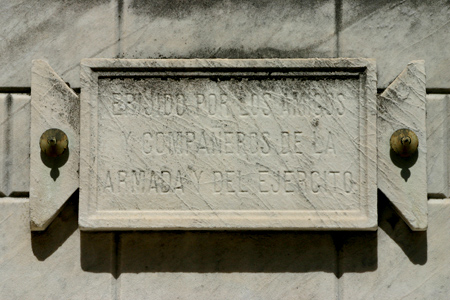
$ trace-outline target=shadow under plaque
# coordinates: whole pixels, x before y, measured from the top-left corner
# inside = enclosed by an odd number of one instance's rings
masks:
[[[32,231],[31,234],[32,251],[38,260],[43,261],[53,254],[78,228],[78,202],[79,194],[77,189],[68,200],[60,212],[47,228],[45,231]]]
[[[338,256],[338,269],[336,273],[336,277],[339,278],[345,273],[360,273],[377,271],[378,265],[378,249],[377,244],[378,238],[377,231],[351,231],[347,232],[343,231],[344,232],[336,232],[333,236],[335,243]]]
[[[84,271],[93,272],[111,272],[116,279],[123,273],[166,272],[223,273],[241,272],[256,273],[281,273],[286,272],[295,273],[318,272],[334,273],[336,277],[341,277],[343,268],[339,266],[341,253],[336,250],[342,251],[342,244],[355,243],[355,239],[366,246],[350,257],[353,261],[352,268],[346,268],[350,272],[365,272],[377,270],[377,239],[376,232],[345,232],[265,231],[140,231],[136,232],[114,232],[114,267],[112,271],[108,262],[98,263],[97,259],[103,259],[109,255],[106,248],[96,241],[102,238],[91,232],[81,232],[81,264]]]
[[[427,231],[412,231],[403,219],[402,219],[388,199],[379,189],[378,192],[378,209],[379,219],[378,223],[380,228],[398,245],[413,264],[424,265],[427,261]]]
[[[145,231],[141,232],[115,232],[115,253],[117,261],[115,273],[116,277],[123,273],[160,272],[195,272],[199,273],[220,272],[224,273],[237,272],[311,272],[315,271],[336,272],[337,268],[336,252],[330,233],[320,232],[278,232],[258,231],[254,232],[220,231]],[[98,272],[106,272],[107,268],[100,270],[97,265],[89,264],[92,254],[99,257],[103,255],[92,253],[90,234],[82,233],[81,238],[81,256],[82,266],[85,271]],[[88,267],[94,265],[94,269]]]

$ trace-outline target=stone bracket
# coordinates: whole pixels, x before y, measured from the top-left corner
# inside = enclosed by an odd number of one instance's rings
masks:
[[[426,124],[426,93],[424,61],[412,61],[407,67],[388,87],[378,98],[377,136],[378,142],[378,187],[394,205],[398,212],[411,229],[415,231],[427,230],[427,178],[426,167],[427,147]],[[406,128],[414,131],[419,140],[418,151],[409,158],[399,158],[390,147],[390,137],[396,130]]]
[[[30,171],[30,209],[31,231],[45,230],[61,209],[67,200],[79,188],[79,128],[80,124],[79,117],[79,97],[53,70],[44,60],[34,60],[32,70],[31,97]],[[65,132],[69,141],[68,149],[59,158],[50,158],[41,152],[39,144],[40,138],[43,132],[52,128],[57,128]]]

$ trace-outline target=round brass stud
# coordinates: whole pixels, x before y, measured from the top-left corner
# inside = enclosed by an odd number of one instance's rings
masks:
[[[412,130],[408,129],[399,129],[393,133],[390,139],[390,145],[393,150],[397,154],[402,157],[409,157],[414,154],[417,150],[418,146],[418,138],[416,134]]]
[[[50,157],[57,157],[63,154],[66,150],[68,146],[68,138],[66,134],[59,129],[53,128],[49,129],[42,134],[40,140],[40,145],[41,151]]]

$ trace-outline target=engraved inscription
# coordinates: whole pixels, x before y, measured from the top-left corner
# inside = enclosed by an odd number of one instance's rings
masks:
[[[257,191],[260,193],[304,193],[306,189],[314,193],[324,193],[328,190],[335,192],[339,191],[348,194],[352,192],[354,182],[350,171],[343,172],[337,171],[323,171],[325,172],[313,171],[308,172],[301,170],[293,170],[276,171],[276,176],[271,177],[269,171],[265,170],[259,170],[254,181],[258,182],[258,187]],[[176,193],[185,193],[184,185],[187,183],[188,174],[183,173],[183,170],[120,170],[116,172],[112,172],[108,169],[105,176],[105,183],[104,190],[112,193],[153,194]],[[190,174],[196,178],[193,184],[198,192],[219,193],[219,194],[232,193],[248,193],[249,191],[242,181],[244,170],[222,170],[220,171],[212,171],[209,175],[202,172]],[[214,186],[206,186],[200,185],[200,179],[203,181],[210,180],[214,181]]]
[[[194,110],[198,113],[205,113],[211,116],[229,116],[232,112],[229,107],[230,101],[229,95],[225,94],[198,94],[190,96],[194,99],[187,99],[187,96],[181,93],[175,94],[163,93],[155,92],[151,90],[145,90],[145,92],[113,93],[112,111],[114,115],[136,115],[160,117],[177,115],[178,116],[184,115],[188,109],[188,101],[195,105]],[[344,103],[345,99],[343,93],[331,93],[323,95],[315,90],[307,93],[300,93],[299,91],[283,92],[283,95],[278,95],[278,99],[282,114],[287,115],[296,115],[300,116],[309,115],[321,116],[322,115],[344,115],[345,111]],[[249,93],[236,99],[242,104],[239,115],[244,116],[254,116],[258,115],[269,116],[275,112],[272,109],[274,94],[264,92],[260,94]]]
[[[98,193],[100,210],[294,210],[358,210],[359,204],[360,148],[359,115],[360,79],[353,77],[338,79],[314,79],[288,78],[270,79],[235,78],[220,80],[204,78],[99,78],[98,181]],[[111,201],[115,197],[127,200]]]

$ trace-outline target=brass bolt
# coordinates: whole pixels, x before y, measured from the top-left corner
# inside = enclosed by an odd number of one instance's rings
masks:
[[[393,150],[397,154],[402,157],[409,157],[414,154],[417,150],[418,146],[418,138],[416,134],[412,130],[408,129],[399,129],[393,133],[390,139],[390,145]]]
[[[67,149],[68,145],[68,139],[66,134],[62,131],[53,127],[52,129],[49,129],[42,134],[40,140],[40,145],[41,151],[50,157],[57,157],[63,154],[66,149]]]

